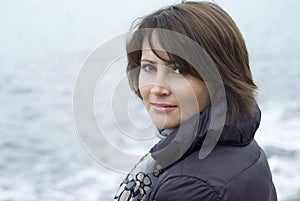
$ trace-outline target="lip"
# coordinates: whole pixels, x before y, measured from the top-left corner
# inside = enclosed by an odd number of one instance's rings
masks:
[[[158,112],[169,112],[177,108],[177,107],[178,106],[167,103],[159,103],[151,102],[150,104],[152,109],[153,109]]]

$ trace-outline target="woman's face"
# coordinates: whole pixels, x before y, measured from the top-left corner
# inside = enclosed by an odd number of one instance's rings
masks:
[[[139,76],[139,89],[144,103],[152,121],[158,129],[164,129],[177,127],[183,122],[187,120],[195,114],[205,109],[210,104],[208,91],[203,81],[186,73],[182,73],[180,67],[172,66],[166,63],[158,57],[144,44],[143,47],[141,61],[141,68]],[[168,56],[166,52],[160,51],[159,53],[161,57],[168,60]]]

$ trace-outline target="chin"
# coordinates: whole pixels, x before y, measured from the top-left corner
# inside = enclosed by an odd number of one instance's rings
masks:
[[[161,120],[163,121],[155,120],[157,121],[153,120],[152,121],[157,128],[160,129],[169,129],[178,127],[178,126],[181,124],[173,121],[171,122],[165,121]]]
[[[180,115],[175,114],[157,113],[154,111],[152,111],[150,110],[149,114],[152,121],[155,126],[159,129],[166,129],[175,128],[179,126],[181,120]]]

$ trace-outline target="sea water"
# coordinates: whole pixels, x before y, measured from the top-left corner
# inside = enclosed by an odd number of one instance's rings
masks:
[[[179,1],[133,1],[115,2],[88,0],[84,2],[67,0],[56,1],[37,1],[33,0],[23,1],[12,0],[0,2],[0,112],[0,200],[26,201],[41,200],[74,200],[101,201],[111,200],[124,174],[107,167],[85,148],[77,134],[75,127],[72,105],[72,100],[75,83],[86,58],[98,47],[106,41],[128,30],[133,20],[156,9]],[[299,134],[300,112],[300,56],[300,40],[298,36],[300,32],[300,2],[295,0],[278,1],[264,0],[258,2],[246,1],[220,0],[216,2],[223,6],[235,20],[244,36],[249,52],[254,79],[259,87],[258,102],[262,110],[262,123],[256,135],[256,139],[267,154],[280,201],[300,198],[300,138]],[[124,75],[126,60],[122,57],[111,66],[106,78],[99,82],[95,96],[95,111],[99,124],[104,130],[107,139],[120,149],[130,153],[144,154],[158,140],[154,138],[142,141],[132,137],[126,140],[116,137],[116,126],[108,116],[111,111],[105,99]],[[129,115],[137,127],[149,127],[149,121],[144,110],[135,98],[131,98],[131,103],[128,107],[132,110]],[[120,167],[129,161],[116,155],[108,154],[107,160],[119,160]],[[99,152],[104,152],[108,144],[98,145]]]

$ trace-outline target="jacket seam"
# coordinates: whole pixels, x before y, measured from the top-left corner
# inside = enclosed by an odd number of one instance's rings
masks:
[[[236,175],[233,177],[223,185],[219,188],[222,188],[226,186],[232,182],[238,177],[242,174],[247,170],[257,163],[258,159],[259,160],[261,156],[261,149],[259,148],[258,147],[259,151],[258,156],[256,160],[247,167],[246,167]]]
[[[218,201],[222,200],[221,199],[220,191],[219,190],[223,188],[232,182],[239,176],[245,172],[246,170],[250,168],[257,163],[261,156],[261,150],[262,149],[258,148],[258,156],[255,161],[248,166],[246,167],[236,175],[233,177],[228,181],[221,186],[219,187],[213,186],[208,183],[204,180],[200,178],[195,176],[185,175],[183,173],[183,168],[184,170],[183,166],[180,172],[180,175],[172,176],[165,180],[165,181],[169,181],[169,180],[177,178],[181,178],[185,177],[186,178],[190,178],[196,180],[197,180],[203,183],[210,189],[214,192],[218,199]]]
[[[218,199],[217,201],[220,201],[221,199],[220,194],[215,190],[213,186],[210,185],[204,180],[195,176],[183,175],[176,175],[178,176],[173,176],[168,178],[168,179],[165,180],[166,182],[172,179],[181,178],[186,177],[184,178],[189,178],[199,181],[203,183],[208,187],[210,188],[208,189],[212,189],[215,194],[216,195]]]

